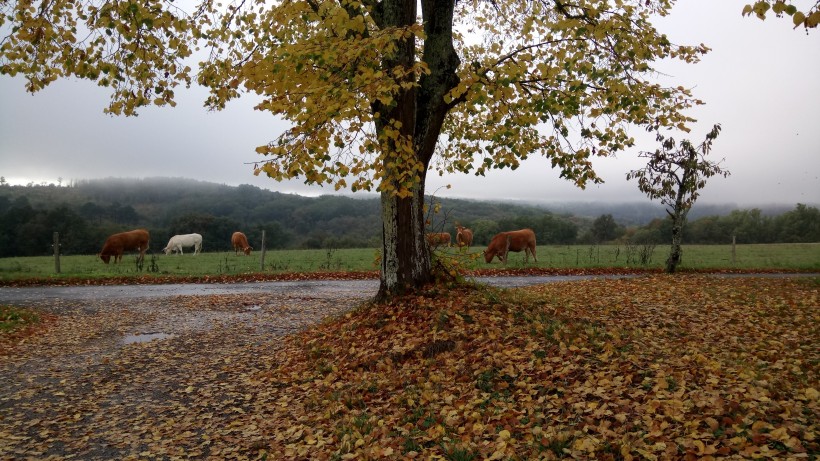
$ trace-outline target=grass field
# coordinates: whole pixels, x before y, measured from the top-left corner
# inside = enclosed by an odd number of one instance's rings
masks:
[[[161,253],[147,255],[142,270],[137,268],[135,255],[126,255],[120,264],[105,265],[94,255],[60,256],[60,274],[55,271],[54,256],[6,258],[0,258],[0,281],[45,277],[64,277],[99,278],[136,275],[181,276],[229,275],[264,272],[269,273],[369,271],[378,269],[379,250],[372,248],[362,249],[296,250],[276,250],[266,252],[264,270],[261,269],[261,252],[254,252],[249,256],[237,256],[232,252],[213,252],[196,255],[165,255]],[[733,263],[731,245],[685,245],[682,269],[715,269],[820,271],[820,244],[763,244],[759,245],[737,245]],[[668,252],[668,246],[582,245],[542,246],[537,247],[538,263],[524,263],[523,253],[511,253],[507,266],[513,268],[528,267],[566,269],[603,268],[662,268]],[[454,256],[462,267],[473,269],[502,267],[498,260],[491,264],[485,263],[481,254],[483,247],[474,247],[467,253],[454,248],[439,250],[444,254]]]

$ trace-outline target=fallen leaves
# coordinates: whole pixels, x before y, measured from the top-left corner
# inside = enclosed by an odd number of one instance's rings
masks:
[[[300,401],[286,406],[295,414],[309,415],[318,408],[335,408],[313,427],[347,428],[361,415],[374,415],[395,429],[390,444],[406,458],[422,452],[425,457],[448,456],[449,450],[459,450],[478,459],[590,457],[633,459],[703,458],[711,456],[799,455],[816,451],[817,401],[805,401],[814,392],[803,386],[817,382],[817,348],[818,298],[815,286],[789,280],[727,279],[699,276],[671,277],[660,275],[629,280],[573,282],[505,292],[459,292],[442,298],[410,297],[392,304],[358,311],[342,322],[308,332],[288,345],[287,364],[313,377],[305,395],[324,396],[314,405],[300,406]],[[357,445],[337,444],[330,455],[354,454],[365,459],[373,455]],[[305,344],[322,344],[322,362],[306,348]],[[429,355],[430,345],[452,342],[441,354]],[[294,423],[286,413],[276,418],[282,429]],[[310,458],[329,453],[305,448]],[[372,396],[362,397],[366,383],[371,383]],[[754,422],[766,421],[773,426],[765,431]],[[320,364],[335,363],[331,372]],[[365,438],[367,448],[377,440]]]
[[[186,459],[535,459],[584,458],[613,459],[678,459],[808,457],[818,454],[818,387],[820,302],[816,280],[654,275],[627,279],[575,281],[514,290],[468,289],[422,292],[380,305],[362,304],[354,297],[254,295],[185,296],[103,306],[67,303],[54,310],[59,317],[44,333],[27,341],[0,368],[0,457],[43,458],[72,455],[85,459],[181,458]],[[115,338],[135,330],[174,333],[173,338],[123,346]],[[303,329],[334,313],[339,317]]]
[[[38,277],[19,279],[0,280],[0,286],[55,286],[140,284],[145,285],[192,283],[203,284],[232,283],[274,281],[327,280],[357,280],[378,279],[379,275],[378,271],[345,271],[341,272],[321,271],[313,271],[311,272],[296,272],[278,273],[256,272],[237,274],[203,275],[190,276],[180,275],[164,275],[148,274],[98,277],[94,278],[72,277],[68,276]]]

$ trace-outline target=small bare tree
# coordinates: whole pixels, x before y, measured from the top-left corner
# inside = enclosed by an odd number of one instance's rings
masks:
[[[672,229],[672,244],[670,254],[666,262],[666,271],[673,274],[681,260],[681,251],[682,231],[688,213],[698,196],[700,189],[705,187],[706,179],[715,175],[729,176],[730,172],[720,167],[724,159],[716,163],[705,159],[722,127],[717,123],[707,135],[705,141],[696,147],[688,140],[681,141],[678,148],[673,138],[666,138],[659,133],[656,138],[662,147],[652,152],[640,152],[639,156],[649,159],[644,168],[627,173],[627,180],[638,179],[638,188],[652,200],[660,199],[673,222]]]

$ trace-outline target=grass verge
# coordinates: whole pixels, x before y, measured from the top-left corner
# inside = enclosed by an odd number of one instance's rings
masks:
[[[28,309],[12,306],[0,305],[0,334],[10,334],[37,323],[40,319],[38,314]]]

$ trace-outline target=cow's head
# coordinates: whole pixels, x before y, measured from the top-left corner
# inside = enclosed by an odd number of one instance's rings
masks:
[[[99,257],[105,264],[109,264],[110,259],[110,255],[108,254],[98,254]]]
[[[245,255],[247,256],[250,255],[252,248],[253,247],[248,246],[243,250]]]
[[[167,255],[168,255],[173,251],[170,247],[166,247],[161,250]]]
[[[486,263],[491,263],[495,255],[495,251],[489,249],[482,252],[483,255]]]

